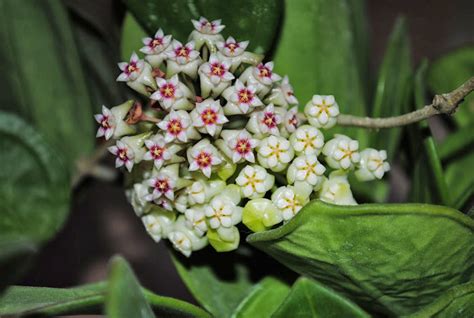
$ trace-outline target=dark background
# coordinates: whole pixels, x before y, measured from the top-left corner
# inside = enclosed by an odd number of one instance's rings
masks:
[[[106,183],[87,179],[75,193],[69,220],[58,236],[45,247],[29,274],[21,284],[36,286],[65,287],[106,279],[108,259],[115,254],[121,254],[130,262],[143,285],[159,294],[194,301],[180,280],[170,260],[167,248],[163,243],[157,244],[149,237],[126,200],[120,183]],[[377,68],[385,49],[390,32],[397,16],[404,15],[408,22],[413,58],[415,65],[424,57],[432,60],[450,50],[469,43],[474,43],[474,2],[470,0],[445,1],[397,0],[367,0],[371,40],[371,67],[374,72]],[[69,8],[94,16],[103,30],[109,34],[112,41],[118,42],[120,38],[120,22],[123,15],[123,8],[118,0],[64,0]],[[397,195],[392,195],[390,201],[401,201],[406,200],[407,185],[405,176],[397,172],[396,167],[390,175],[392,185],[397,185]]]

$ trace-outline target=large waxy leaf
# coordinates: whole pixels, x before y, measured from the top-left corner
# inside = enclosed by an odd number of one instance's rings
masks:
[[[427,317],[446,318],[453,318],[474,317],[474,282],[472,282],[456,286],[450,289],[432,303],[414,314],[409,316],[411,318],[423,318]]]
[[[428,83],[433,92],[438,94],[451,91],[459,86],[474,74],[474,46],[469,46],[452,51],[448,54],[441,57],[433,62],[428,73]],[[466,98],[463,104],[462,103],[453,117],[459,126],[471,126],[474,119],[474,95],[472,94]]]
[[[272,316],[273,318],[300,317],[311,317],[315,318],[319,317],[323,318],[332,317],[348,317],[355,318],[359,317],[368,318],[370,316],[350,301],[342,297],[333,291],[328,289],[308,278],[302,277],[293,286],[290,292],[282,304]]]
[[[123,258],[117,257],[112,260],[110,268],[105,307],[105,311],[108,317],[113,318],[126,318],[130,317],[145,318],[155,317],[150,306],[147,301],[140,287],[140,285],[128,263]]]
[[[462,156],[450,161],[445,168],[445,175],[448,188],[453,199],[453,206],[459,209],[463,208],[466,203],[474,194],[474,172],[472,168],[474,165],[474,149],[473,149]]]
[[[93,132],[93,123],[89,97],[76,47],[69,23],[67,14],[60,0],[32,0],[22,1],[20,6],[16,0],[0,1],[0,41],[2,45],[0,49],[0,65],[2,94],[0,96],[0,108],[17,113],[31,123],[45,138],[51,145],[56,147],[66,159],[66,163],[71,167],[77,158],[87,154],[92,150],[94,141]]]
[[[363,306],[369,307],[373,310],[394,315],[409,314],[428,304],[452,286],[468,281],[473,276],[474,246],[474,220],[451,208],[424,204],[368,204],[348,207],[331,205],[318,201],[313,201],[304,207],[293,220],[276,229],[250,235],[247,239],[250,243],[297,272],[320,281],[347,296]]]
[[[249,48],[258,53],[265,53],[269,51],[275,41],[283,9],[283,0],[230,0],[226,1],[216,0],[178,0],[174,1],[154,0],[123,0],[128,8],[140,23],[150,34],[154,34],[160,27],[167,33],[172,35],[181,41],[186,41],[193,28],[191,20],[203,16],[211,20],[220,18],[226,27],[222,33],[226,36],[230,35],[239,40],[250,40]]]
[[[63,223],[68,212],[69,204],[69,181],[65,168],[60,159],[32,127],[15,115],[0,111],[0,160],[2,167],[0,174],[0,288],[18,278],[18,274],[24,271],[27,265],[27,261],[34,253],[39,245],[53,236]]]
[[[439,158],[437,146],[431,134],[428,123],[425,120],[415,125],[409,127],[410,138],[415,141],[411,144],[414,158],[410,161],[415,162],[415,166],[413,171],[412,184],[410,192],[411,201],[415,202],[432,203],[450,205],[451,201],[440,158]],[[427,62],[423,61],[415,75],[414,82],[414,97],[416,105],[424,105],[426,93],[425,77],[427,68]]]
[[[365,57],[366,41],[355,42],[362,36],[363,24],[363,19],[358,18],[361,8],[353,9],[360,5],[356,1],[338,0],[303,0],[299,1],[287,1],[281,38],[278,45],[274,59],[276,72],[288,75],[293,86],[302,108],[314,94],[325,95],[334,95],[343,113],[358,115],[366,115],[364,89],[369,84],[362,81],[361,69],[366,67],[358,64],[366,64]]]
[[[270,317],[281,304],[289,292],[290,288],[287,284],[271,277],[265,277],[262,281],[255,285],[245,299],[241,302],[232,316],[232,318],[261,317]]]
[[[396,24],[389,40],[387,49],[385,53],[378,77],[374,102],[371,112],[371,117],[389,117],[399,115],[409,111],[410,103],[410,94],[412,86],[412,74],[409,44],[406,25],[404,19],[399,19]],[[402,130],[399,128],[383,129],[372,135],[372,140],[370,145],[378,149],[386,149],[388,153],[389,161],[392,161],[399,143]],[[418,105],[419,108],[424,105]]]

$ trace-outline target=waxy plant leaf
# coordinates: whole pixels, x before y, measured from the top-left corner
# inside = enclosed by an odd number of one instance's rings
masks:
[[[211,20],[222,19],[226,27],[222,33],[225,37],[232,34],[238,41],[250,40],[249,49],[257,53],[267,53],[276,39],[283,10],[283,0],[232,0],[228,1],[214,0],[178,0],[174,1],[154,0],[123,0],[137,20],[152,36],[161,27],[167,34],[171,34],[181,42],[187,41],[191,25],[190,20],[203,16]]]
[[[351,207],[326,204],[320,201],[313,201],[307,205],[288,223],[276,229],[250,235],[247,239],[249,243],[264,251],[288,267],[301,274],[318,280],[355,301],[361,306],[371,308],[372,311],[398,315],[410,314],[430,303],[451,287],[468,281],[473,275],[472,263],[474,259],[474,220],[451,208],[424,204],[365,204]]]
[[[0,85],[3,91],[0,97],[0,109],[17,113],[35,127],[51,145],[58,149],[65,158],[67,166],[72,168],[76,159],[90,153],[94,144],[94,136],[91,105],[79,58],[65,8],[59,0],[23,0],[20,6],[15,0],[0,1],[0,41],[2,45],[0,49],[1,71]]]
[[[250,292],[245,299],[241,302],[232,316],[232,318],[261,317],[270,317],[281,304],[290,291],[290,287],[285,283],[271,277],[266,277],[252,288]]]
[[[474,46],[473,45],[455,50],[445,55],[434,61],[429,69],[428,76],[428,84],[432,91],[438,93],[444,93],[454,89],[471,77],[474,73]],[[472,126],[474,119],[474,97],[471,93],[458,108],[456,113],[453,117],[456,122],[459,126]]]
[[[459,318],[466,317],[474,317],[474,282],[470,282],[468,283],[456,286],[450,289],[432,303],[421,310],[408,317],[412,318],[439,317]]]
[[[69,209],[69,180],[67,172],[60,158],[38,133],[23,120],[14,115],[0,111],[0,160],[2,167],[0,174],[0,289],[6,285],[13,282],[25,269],[30,258],[34,253],[39,245],[52,237],[63,224]]]
[[[278,309],[273,313],[272,317],[276,318],[295,317],[318,317],[322,318],[329,317],[369,318],[370,316],[357,306],[350,301],[342,297],[333,291],[328,289],[308,278],[302,277],[296,281],[288,295]]]
[[[370,113],[371,117],[388,117],[400,115],[409,111],[410,101],[410,94],[412,90],[412,70],[410,58],[410,52],[406,24],[403,19],[399,19],[396,23],[389,40],[387,49],[385,53],[379,73],[376,88],[373,107]],[[376,148],[382,148],[387,150],[389,161],[393,161],[400,139],[402,130],[399,128],[392,128],[390,129],[384,129],[372,134],[372,140],[370,145]]]

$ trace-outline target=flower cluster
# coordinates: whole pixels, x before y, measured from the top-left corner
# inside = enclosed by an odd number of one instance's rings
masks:
[[[108,149],[116,157],[115,164],[127,171],[130,185],[126,195],[154,241],[168,238],[175,248],[187,256],[209,244],[218,252],[236,249],[240,239],[238,224],[242,223],[253,231],[261,231],[292,219],[311,199],[319,199],[329,203],[346,205],[357,204],[353,197],[347,177],[352,170],[360,181],[379,179],[390,169],[385,151],[370,149],[360,150],[358,141],[343,135],[335,135],[327,141],[322,131],[336,125],[339,108],[334,96],[314,95],[304,108],[303,114],[298,112],[298,101],[287,76],[282,77],[274,72],[273,62],[262,62],[263,57],[247,51],[248,41],[239,42],[231,36],[225,39],[220,33],[224,28],[220,20],[212,21],[201,18],[192,22],[195,28],[185,44],[158,30],[153,38],[143,38],[143,60],[134,52],[129,62],[119,63],[122,72],[117,79],[145,97],[147,102],[128,101],[109,110],[106,106],[95,118],[99,125],[97,136],[116,139],[116,144]]]

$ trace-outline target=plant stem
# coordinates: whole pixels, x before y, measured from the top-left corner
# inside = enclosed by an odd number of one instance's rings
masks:
[[[403,126],[418,122],[440,114],[445,114],[452,115],[456,110],[459,105],[464,99],[468,95],[474,90],[474,77],[472,77],[459,87],[452,91],[445,94],[435,95],[431,104],[427,105],[422,108],[415,111],[398,116],[383,118],[378,118],[362,117],[342,114],[338,116],[337,124],[344,126],[352,126],[378,129],[379,128],[390,128]]]

